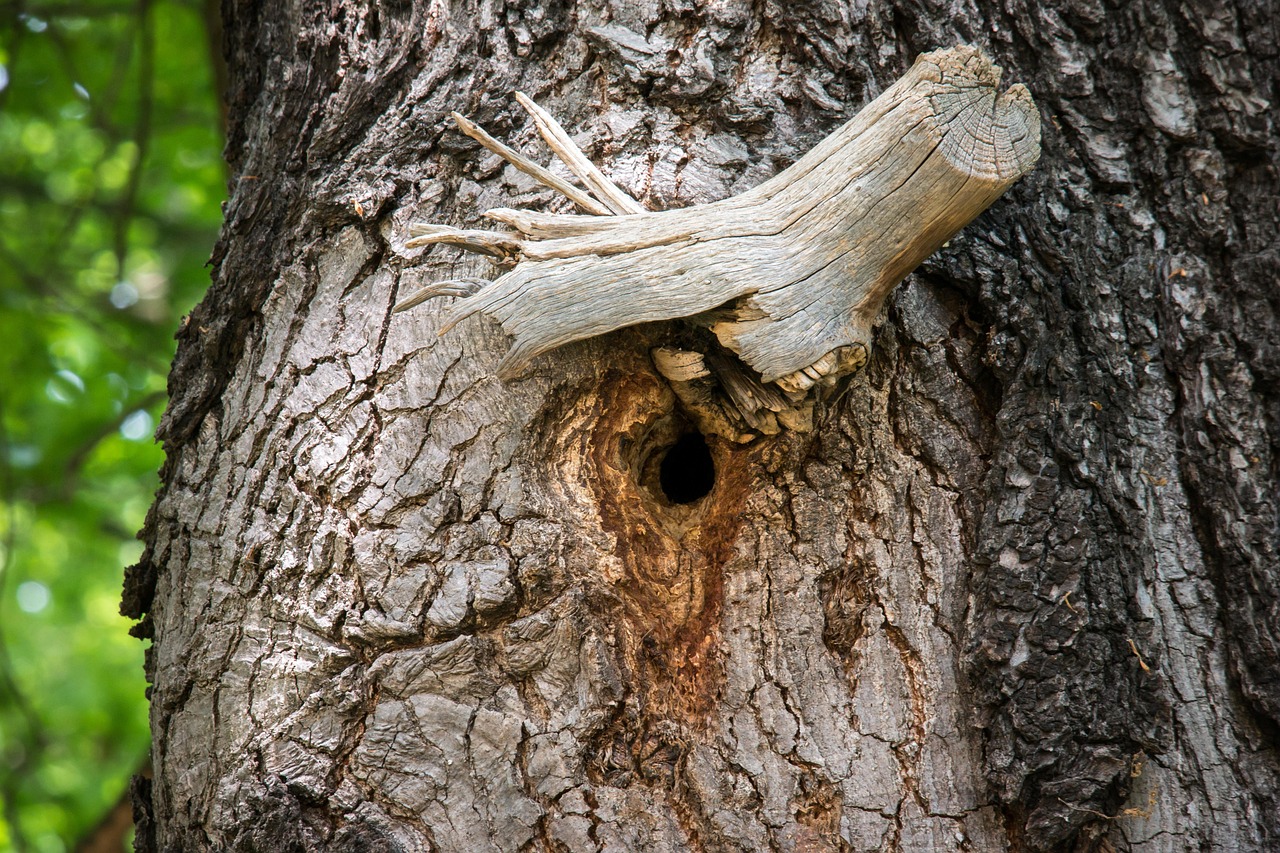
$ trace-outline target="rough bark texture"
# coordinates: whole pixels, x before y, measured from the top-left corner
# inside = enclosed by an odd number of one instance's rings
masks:
[[[1276,129],[1277,21],[1267,0],[958,4],[793,2],[433,3],[227,3],[232,193],[209,296],[183,328],[162,435],[169,453],[142,560],[127,577],[125,605],[152,646],[154,784],[135,786],[144,849],[327,850],[1267,850],[1280,846],[1280,584],[1275,483],[1280,479],[1280,184]],[[410,261],[394,248],[410,217],[473,228],[474,210],[547,204],[552,196],[447,125],[455,108],[507,140],[535,137],[508,95],[520,88],[553,112],[618,184],[654,208],[706,202],[745,190],[779,171],[899,76],[921,50],[977,43],[1034,93],[1045,126],[1041,166],[903,284],[882,316],[869,363],[805,436],[788,433],[739,446],[711,439],[716,485],[701,502],[673,506],[660,489],[660,457],[688,425],[647,353],[686,332],[645,326],[560,349],[519,381],[492,378],[508,342],[495,323],[476,317],[437,339],[443,305],[391,317],[397,293],[484,269],[444,248]]]

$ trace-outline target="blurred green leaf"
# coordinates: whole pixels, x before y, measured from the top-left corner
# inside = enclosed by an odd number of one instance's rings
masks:
[[[148,739],[142,643],[126,635],[130,624],[117,613],[123,567],[138,558],[141,548],[134,538],[152,498],[162,454],[150,438],[164,405],[165,379],[179,320],[203,294],[225,190],[217,98],[204,18],[209,3],[153,0],[50,0],[0,4],[0,342],[0,695],[0,850],[70,850],[120,798],[131,775],[145,764]]]

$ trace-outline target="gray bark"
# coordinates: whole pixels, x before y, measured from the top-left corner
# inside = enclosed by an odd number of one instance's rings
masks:
[[[230,85],[228,156],[235,176],[209,295],[182,329],[162,432],[168,460],[124,601],[150,648],[154,782],[135,785],[143,850],[1267,850],[1280,846],[1280,581],[1276,484],[1280,477],[1280,149],[1273,120],[1280,40],[1268,2],[1050,0],[1042,4],[634,3],[225,3]],[[397,294],[486,269],[442,246],[412,261],[394,251],[410,218],[475,228],[477,211],[497,206],[545,208],[553,195],[448,126],[454,109],[531,152],[536,133],[508,95],[522,89],[553,113],[613,180],[652,209],[707,203],[753,187],[788,165],[899,76],[919,52],[960,42],[979,44],[1036,96],[1044,129],[1041,165],[901,285],[878,320],[867,367],[817,410],[814,430],[735,444],[710,437],[715,487],[699,502],[673,505],[661,491],[659,460],[690,424],[648,353],[692,334],[677,323],[635,327],[556,350],[515,381],[493,377],[509,341],[495,322],[476,316],[437,338],[448,301],[392,316]]]

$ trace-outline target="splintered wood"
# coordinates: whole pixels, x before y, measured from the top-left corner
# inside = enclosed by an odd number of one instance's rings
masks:
[[[872,323],[891,290],[912,270],[1032,169],[1040,154],[1040,118],[1030,95],[1021,84],[998,93],[1001,70],[978,48],[963,46],[922,54],[907,74],[792,166],[746,193],[717,202],[669,211],[648,212],[588,160],[552,117],[522,94],[517,97],[550,147],[587,189],[574,187],[455,114],[462,132],[576,203],[587,215],[552,214],[499,208],[484,214],[515,231],[475,231],[428,224],[411,225],[409,248],[442,242],[485,254],[509,269],[490,283],[474,279],[438,283],[409,296],[396,307],[400,311],[435,295],[463,296],[445,328],[480,311],[496,318],[515,340],[499,371],[508,378],[535,356],[564,344],[639,323],[686,318],[709,329],[736,360],[721,352],[722,371],[712,368],[710,354],[655,351],[655,365],[673,384],[705,428],[737,441],[784,426],[804,430],[810,392],[860,368],[867,360]]]

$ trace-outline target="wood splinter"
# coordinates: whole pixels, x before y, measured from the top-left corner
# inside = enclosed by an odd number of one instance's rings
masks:
[[[676,210],[649,212],[596,168],[548,113],[520,93],[516,97],[555,154],[587,188],[581,190],[504,145],[461,116],[454,116],[463,132],[523,171],[570,198],[586,215],[551,214],[500,208],[484,213],[514,232],[473,231],[426,224],[412,224],[408,247],[445,243],[487,255],[510,270],[476,288],[473,280],[435,284],[402,300],[397,311],[436,295],[464,295],[444,329],[478,312],[494,316],[515,340],[498,373],[509,378],[532,358],[561,345],[636,324],[685,318],[706,328],[750,370],[724,356],[661,348],[653,353],[656,366],[707,430],[738,441],[785,428],[806,430],[811,392],[859,369],[868,359],[872,323],[893,287],[1032,168],[1040,155],[1040,119],[1030,94],[1020,83],[998,93],[1001,70],[978,48],[962,46],[923,54],[903,77],[788,169],[739,196]]]

